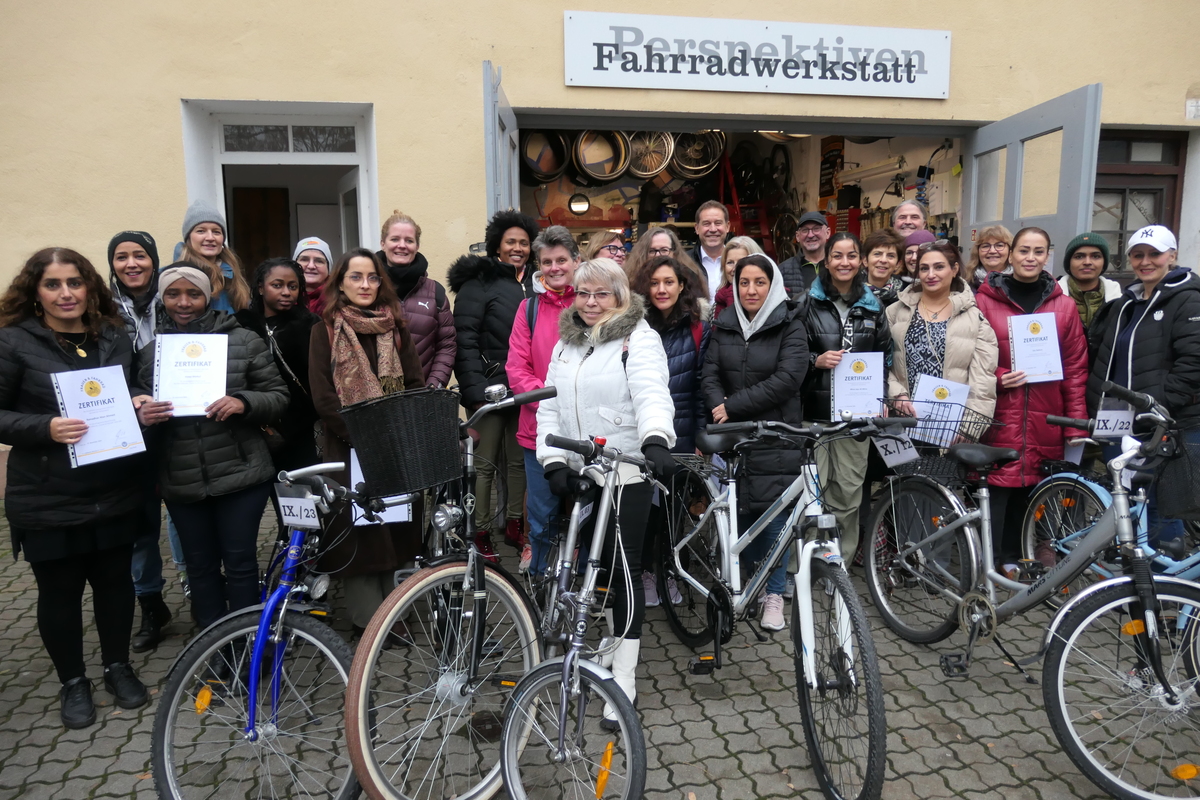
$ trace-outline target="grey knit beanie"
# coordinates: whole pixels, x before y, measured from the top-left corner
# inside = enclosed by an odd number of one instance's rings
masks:
[[[185,245],[192,230],[201,223],[210,222],[218,224],[228,239],[228,230],[224,216],[216,207],[203,200],[197,200],[188,207],[183,224],[182,235]]]

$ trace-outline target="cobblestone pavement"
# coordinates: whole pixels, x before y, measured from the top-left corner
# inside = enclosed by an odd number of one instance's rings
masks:
[[[1096,798],[1105,797],[1074,768],[1049,732],[1039,687],[1026,684],[992,646],[983,647],[967,679],[944,680],[938,668],[938,654],[963,647],[961,633],[936,647],[912,646],[894,637],[877,619],[861,580],[856,578],[881,657],[889,733],[885,798]],[[714,676],[691,676],[686,671],[691,652],[676,641],[660,609],[650,609],[642,651],[638,696],[650,755],[646,798],[690,800],[778,797],[820,798],[804,746],[796,700],[796,681],[787,631],[762,644],[742,625],[726,651],[726,666]],[[58,720],[57,682],[36,630],[36,590],[28,564],[12,561],[7,547],[0,565],[0,702],[0,798],[40,798],[154,797],[148,757],[155,704],[137,711],[118,710],[102,687],[98,644],[88,611],[85,615],[88,673],[97,685],[98,724],[82,731],[65,731]],[[171,566],[167,599],[176,617],[169,626],[170,637],[153,653],[133,656],[135,666],[155,696],[171,663],[193,631]],[[1008,642],[1022,655],[1032,652],[1050,614],[1038,612],[1005,628]],[[515,561],[515,551],[503,545],[505,559]],[[170,565],[164,537],[164,561]]]

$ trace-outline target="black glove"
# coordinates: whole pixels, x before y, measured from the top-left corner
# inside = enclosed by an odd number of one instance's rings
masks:
[[[564,465],[559,464],[545,471],[545,476],[552,494],[559,497],[567,497],[585,492],[594,486],[592,481]]]
[[[642,445],[642,452],[646,459],[651,473],[657,478],[664,481],[668,480],[678,471],[678,465],[669,451],[664,441],[657,437],[651,437]]]

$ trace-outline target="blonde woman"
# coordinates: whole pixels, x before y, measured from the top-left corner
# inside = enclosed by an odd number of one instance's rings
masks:
[[[722,254],[722,270],[720,282],[715,297],[713,315],[714,320],[726,308],[730,306],[733,302],[734,291],[732,282],[736,264],[740,259],[750,255],[763,255],[764,251],[752,237],[745,236],[731,238],[725,245]]]
[[[250,307],[251,291],[242,273],[242,266],[237,256],[227,245],[226,224],[223,214],[213,206],[200,199],[189,205],[182,228],[183,241],[176,246],[174,261],[191,263],[201,268],[208,277],[212,288],[212,296],[209,308],[231,314]]]
[[[604,230],[593,234],[583,254],[583,261],[589,261],[601,258],[607,258],[612,260],[620,266],[624,266],[627,256],[622,232],[610,230]]]
[[[669,448],[675,444],[674,407],[668,386],[668,361],[660,337],[645,320],[645,305],[641,296],[632,293],[624,270],[609,258],[581,263],[574,275],[575,300],[559,317],[560,340],[552,352],[545,385],[558,387],[558,396],[541,402],[537,412],[537,455],[552,493],[561,497],[586,488],[590,482],[578,475],[584,464],[579,456],[544,444],[547,433],[577,439],[605,437],[609,446],[625,452],[643,452],[652,471],[661,478],[669,477],[676,469]],[[623,471],[617,511],[610,528],[619,520],[622,552],[633,580],[629,588],[619,576],[609,583],[614,592],[614,630],[622,640],[614,651],[612,669],[616,681],[632,702],[636,697],[636,674],[645,604],[642,575],[642,549],[653,493],[652,485],[642,480],[638,470]],[[610,728],[616,724],[615,712],[605,707],[603,725]],[[610,532],[604,561],[609,562],[613,538]]]
[[[982,286],[988,273],[1004,271],[1008,266],[1011,244],[1014,236],[1004,225],[993,225],[983,229],[978,233],[968,261],[967,274],[971,276],[971,286],[976,291]]]

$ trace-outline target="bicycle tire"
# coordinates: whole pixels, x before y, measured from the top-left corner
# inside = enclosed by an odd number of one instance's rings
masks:
[[[514,579],[494,565],[485,564],[484,575],[488,605],[482,620],[486,650],[474,688],[466,684],[469,650],[452,644],[472,641],[479,615],[451,611],[452,603],[460,597],[468,565],[464,559],[431,567],[412,575],[387,597],[362,635],[351,667],[345,707],[350,756],[364,789],[375,799],[457,797],[462,800],[490,798],[500,787],[499,734],[504,706],[521,676],[541,662],[541,647],[536,618],[528,599]],[[396,642],[392,629],[402,621],[407,627],[408,643]]]
[[[712,643],[714,633],[708,617],[708,598],[685,579],[676,565],[673,550],[675,545],[691,532],[697,533],[678,555],[682,570],[711,592],[720,582],[720,553],[715,519],[711,516],[700,530],[695,529],[700,516],[692,513],[691,505],[694,499],[704,498],[711,503],[711,498],[702,478],[690,471],[680,473],[678,480],[687,480],[684,484],[674,483],[670,493],[663,493],[666,523],[659,536],[656,569],[659,596],[669,625],[682,644],[695,650]],[[679,604],[671,603],[668,581],[673,581],[682,599]]]
[[[1043,695],[1052,731],[1074,764],[1096,785],[1113,796],[1127,800],[1200,797],[1200,785],[1188,779],[1197,768],[1196,752],[1200,750],[1200,732],[1189,721],[1197,685],[1195,670],[1196,627],[1195,609],[1200,606],[1200,586],[1160,582],[1162,663],[1169,681],[1186,698],[1181,707],[1171,709],[1157,681],[1147,668],[1141,639],[1130,620],[1142,618],[1136,590],[1131,582],[1120,582],[1097,591],[1069,611],[1051,638],[1044,662]]]
[[[501,766],[505,788],[512,800],[558,800],[562,798],[588,797],[600,800],[631,800],[643,796],[647,765],[645,745],[640,719],[630,700],[612,678],[600,679],[588,669],[579,668],[579,693],[571,699],[567,717],[572,726],[565,739],[577,745],[571,757],[557,764],[552,756],[557,749],[559,712],[562,686],[562,661],[557,660],[544,663],[525,676],[513,693],[503,728]],[[605,703],[616,710],[619,731],[609,733],[600,726]]]
[[[933,518],[948,515],[952,510],[944,496],[921,480],[903,479],[886,487],[876,502],[867,531],[871,546],[867,549],[864,565],[866,581],[873,601],[886,625],[906,641],[925,644],[941,641],[950,636],[958,627],[958,605],[939,594],[936,589],[947,589],[962,597],[974,582],[974,566],[966,531],[960,528],[949,537],[916,550],[902,565],[897,559],[901,543],[920,541],[934,531]]]
[[[346,743],[342,709],[352,656],[349,646],[335,631],[316,619],[297,613],[287,613],[282,627],[288,640],[283,688],[277,722],[270,723],[270,667],[265,663],[260,687],[259,738],[252,743],[242,735],[246,722],[246,671],[261,612],[256,609],[227,619],[201,634],[187,646],[168,674],[156,712],[152,736],[152,767],[158,797],[182,800],[193,797],[230,796],[355,798],[359,792]],[[199,762],[193,765],[187,754],[195,755]]]
[[[822,791],[829,800],[878,800],[882,789],[886,760],[886,727],[882,682],[877,655],[862,605],[845,568],[816,559],[812,565],[812,594],[815,634],[811,656],[816,662],[819,688],[810,687],[806,681],[802,652],[799,602],[792,603],[792,630],[802,723],[812,764]],[[847,659],[844,634],[851,636],[852,657]],[[844,612],[849,622],[848,631],[838,613]]]
[[[1048,541],[1059,559],[1064,558],[1076,542],[1063,542],[1066,537],[1092,526],[1106,510],[1105,502],[1087,483],[1062,476],[1041,481],[1031,494],[1022,523],[1022,558],[1037,561],[1036,547],[1039,541]],[[1121,572],[1120,565],[1103,564],[1106,575],[1087,570],[1049,599],[1052,604],[1078,594],[1098,581]]]

